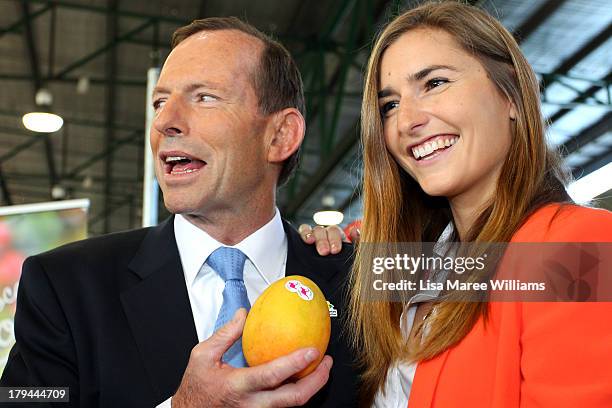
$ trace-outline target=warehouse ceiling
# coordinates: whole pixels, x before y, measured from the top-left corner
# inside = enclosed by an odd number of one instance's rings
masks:
[[[68,198],[89,198],[91,202],[89,228],[92,235],[138,227],[141,220],[147,69],[160,65],[168,54],[171,32],[199,17],[236,15],[280,39],[294,55],[302,71],[308,103],[307,132],[300,168],[296,176],[279,192],[279,204],[285,215],[298,222],[311,222],[313,212],[321,208],[323,199],[333,197],[334,206],[345,211],[347,221],[360,216],[359,182],[362,170],[357,137],[363,68],[374,32],[393,15],[418,1],[356,0],[322,0],[309,2],[297,0],[209,0],[195,1],[127,0],[0,0],[0,189],[4,205],[51,201],[53,192]],[[550,123],[548,135],[551,144],[561,149],[576,178],[581,177],[612,161],[612,147],[610,86],[612,70],[612,8],[607,0],[484,0],[474,2],[496,16],[514,33],[542,81],[544,112]],[[35,108],[34,95],[39,88],[48,88],[53,96],[52,110],[65,118],[64,128],[54,134],[42,135],[25,130],[20,117]]]

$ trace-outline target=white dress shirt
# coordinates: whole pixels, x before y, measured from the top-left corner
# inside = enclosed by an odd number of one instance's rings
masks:
[[[176,215],[174,222],[175,235],[199,342],[205,340],[213,334],[215,323],[223,301],[222,293],[225,285],[224,281],[209,265],[204,263],[211,253],[220,247],[225,246],[194,225],[181,215]],[[251,305],[271,283],[284,277],[287,254],[287,240],[283,227],[279,211],[276,210],[274,217],[266,224],[233,247],[242,251],[247,257],[245,264],[243,277]]]
[[[174,219],[174,229],[181,262],[198,338],[200,342],[207,339],[213,334],[215,323],[223,301],[222,293],[225,285],[224,281],[209,265],[204,263],[211,253],[220,247],[227,246],[217,241],[201,229],[194,225],[181,215],[176,215]],[[274,217],[266,224],[239,243],[231,247],[241,250],[247,257],[243,272],[243,277],[251,306],[269,285],[285,276],[287,256],[287,238],[285,234],[279,211],[276,208]],[[171,408],[171,399],[168,399],[157,408]]]

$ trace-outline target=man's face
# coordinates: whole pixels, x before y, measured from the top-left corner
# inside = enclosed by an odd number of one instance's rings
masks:
[[[250,203],[254,205],[268,185],[262,182],[267,170],[265,134],[269,119],[259,113],[258,100],[252,84],[252,74],[256,70],[263,45],[256,39],[234,29],[194,34],[179,44],[171,53],[165,63],[153,95],[155,117],[151,130],[151,146],[155,162],[155,171],[164,196],[165,205],[170,212],[194,215],[211,214],[211,211],[230,211],[240,204]]]

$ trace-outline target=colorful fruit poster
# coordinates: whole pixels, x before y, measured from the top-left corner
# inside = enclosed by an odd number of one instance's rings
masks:
[[[0,375],[7,362],[9,352],[15,341],[13,326],[19,280],[23,262],[29,256],[49,250],[64,244],[86,238],[87,234],[87,212],[89,205],[89,199],[80,199],[4,207],[0,207]]]

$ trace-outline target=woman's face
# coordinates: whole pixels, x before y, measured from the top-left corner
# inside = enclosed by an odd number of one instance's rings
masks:
[[[462,49],[449,34],[441,30],[422,28],[403,33],[383,54],[380,66],[379,108],[382,116],[386,146],[399,165],[413,177],[427,194],[434,196],[445,196],[451,200],[465,198],[477,205],[491,197],[509,148],[511,137],[510,119],[515,116],[513,105],[493,84],[480,62]]]

